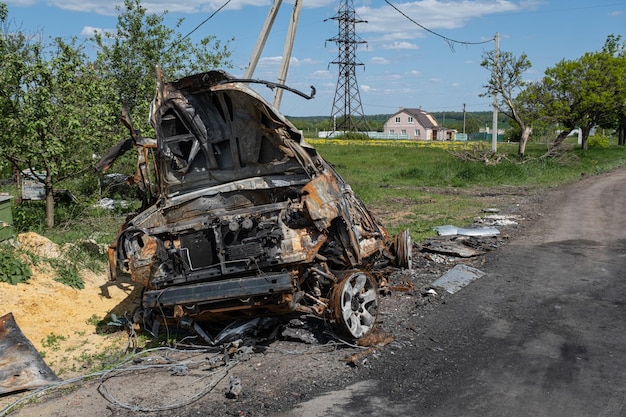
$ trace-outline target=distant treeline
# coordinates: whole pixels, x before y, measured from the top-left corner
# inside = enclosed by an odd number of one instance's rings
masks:
[[[311,116],[303,117],[287,116],[290,121],[299,129],[307,133],[331,130],[331,120],[329,116]],[[487,127],[492,128],[493,114],[489,111],[483,111],[479,112],[465,112],[465,132],[469,134],[478,133],[480,129]],[[462,133],[464,121],[463,123],[464,116],[463,112],[454,111],[446,112],[433,112],[431,113],[437,120],[440,126],[451,129],[455,129]],[[373,131],[378,131],[382,132],[385,124],[392,114],[378,114],[365,116],[365,120],[367,124],[367,128],[362,130]],[[509,118],[500,112],[498,118],[498,129],[509,129]]]

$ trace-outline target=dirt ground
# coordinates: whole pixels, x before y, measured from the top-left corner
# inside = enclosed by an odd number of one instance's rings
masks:
[[[475,190],[476,195],[483,196],[485,209],[497,207],[500,214],[512,215],[516,222],[500,227],[500,236],[467,241],[465,245],[476,250],[475,256],[463,257],[436,250],[427,250],[428,245],[414,244],[414,268],[410,270],[389,269],[383,275],[389,286],[381,297],[377,331],[372,338],[357,345],[342,340],[321,320],[304,316],[292,317],[290,322],[268,323],[264,331],[216,348],[203,346],[195,339],[184,340],[178,349],[158,348],[137,356],[104,374],[93,374],[88,378],[79,378],[92,373],[97,352],[121,353],[128,340],[127,332],[97,333],[95,323],[112,312],[120,316],[136,307],[137,291],[130,282],[107,283],[105,275],[82,271],[86,289],[75,290],[55,281],[53,271],[34,266],[34,275],[28,283],[14,286],[0,282],[0,303],[6,312],[11,312],[25,335],[43,355],[46,362],[63,380],[76,382],[41,392],[24,392],[0,397],[0,415],[31,416],[83,416],[88,409],[91,416],[260,416],[281,415],[289,406],[328,388],[339,381],[346,384],[355,379],[368,362],[382,355],[393,355],[395,349],[401,348],[398,334],[418,334],[420,330],[407,324],[410,318],[428,314],[446,301],[445,291],[430,284],[456,264],[463,263],[480,268],[484,253],[506,243],[509,237],[523,229],[525,223],[538,216],[538,197],[526,190],[507,188],[502,190]],[[42,248],[48,254],[56,250],[50,242],[40,236],[30,234],[20,237],[21,243],[32,251]],[[384,209],[373,211],[386,222]]]
[[[28,282],[16,285],[0,282],[0,316],[11,312],[24,334],[44,357],[45,361],[61,378],[72,377],[84,372],[85,362],[91,354],[101,352],[108,346],[115,346],[126,341],[122,335],[105,335],[96,333],[96,324],[111,312],[122,314],[128,310],[133,311],[135,299],[133,292],[134,286],[130,283],[122,282],[112,285],[107,281],[105,273],[95,273],[86,269],[80,273],[85,285],[84,289],[78,290],[56,281],[55,271],[44,261],[31,266],[33,274]],[[35,233],[25,233],[17,236],[18,246],[40,258],[59,258],[63,250],[48,239]]]

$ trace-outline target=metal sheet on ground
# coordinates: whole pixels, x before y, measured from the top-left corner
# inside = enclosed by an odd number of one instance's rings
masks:
[[[485,275],[485,273],[475,268],[462,264],[458,264],[441,277],[434,281],[432,285],[444,288],[449,293],[453,294],[473,281]]]
[[[0,317],[0,395],[25,390],[38,388],[50,385],[60,381],[60,380],[43,360],[39,353],[24,335],[15,320],[12,312]]]
[[[497,228],[493,227],[469,228],[463,228],[452,225],[443,225],[435,227],[435,231],[436,230],[440,236],[461,235],[468,236],[494,236],[499,234],[500,232]]]

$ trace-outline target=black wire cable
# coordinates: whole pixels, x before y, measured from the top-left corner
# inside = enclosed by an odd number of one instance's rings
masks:
[[[427,28],[408,16],[403,12],[396,6],[389,1],[385,0],[386,3],[409,20],[424,30],[428,32],[445,40],[448,44],[451,49],[454,50],[454,44],[472,45],[485,44],[495,40],[495,37],[489,39],[485,41],[476,42],[460,41],[449,38],[433,31]]]
[[[181,41],[187,38],[213,17],[225,7],[229,4],[231,0],[227,0],[224,4],[217,9],[208,17],[198,25],[186,35],[181,39]]]

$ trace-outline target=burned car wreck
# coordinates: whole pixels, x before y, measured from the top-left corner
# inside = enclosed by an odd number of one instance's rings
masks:
[[[136,181],[147,196],[148,207],[124,223],[109,252],[113,280],[116,267],[144,287],[140,309],[135,318],[138,322],[193,323],[208,321],[221,322],[253,317],[283,315],[295,312],[309,313],[326,318],[347,336],[356,340],[372,330],[377,315],[379,280],[372,271],[386,266],[411,267],[411,243],[408,231],[393,239],[339,175],[304,139],[300,131],[244,82],[221,71],[210,71],[167,83],[159,81],[149,120],[156,131],[156,140],[143,138],[131,129],[132,143],[122,141],[100,164],[100,170],[111,164],[111,155],[134,146],[140,150]]]

